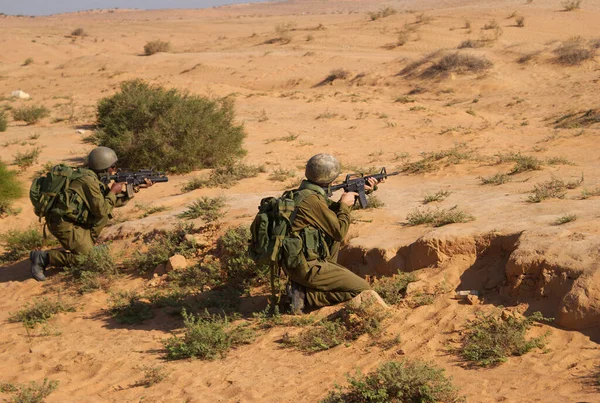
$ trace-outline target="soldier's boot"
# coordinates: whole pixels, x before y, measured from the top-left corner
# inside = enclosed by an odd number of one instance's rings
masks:
[[[44,251],[39,251],[37,250],[30,253],[31,269],[31,273],[33,277],[38,281],[45,281],[46,279],[44,272],[45,268],[49,265],[49,256],[48,252]]]
[[[303,312],[305,306],[305,302],[306,296],[304,288],[294,282],[290,281],[290,284],[288,284],[288,295],[291,300],[291,310],[293,315],[301,315]]]

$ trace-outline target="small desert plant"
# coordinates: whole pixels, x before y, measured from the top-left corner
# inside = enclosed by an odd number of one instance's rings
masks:
[[[393,15],[397,13],[397,12],[394,8],[390,7],[385,7],[376,12],[371,12],[368,14],[371,20],[372,21],[373,21]]]
[[[573,37],[561,44],[558,48],[554,50],[555,58],[555,62],[559,64],[573,66],[578,65],[587,60],[593,59],[595,55],[595,49],[593,48],[587,47],[584,41],[581,37]]]
[[[497,365],[506,361],[508,357],[522,355],[536,348],[543,348],[548,334],[526,340],[526,334],[535,322],[545,321],[550,322],[553,318],[544,318],[540,312],[536,312],[528,317],[520,317],[511,314],[499,315],[495,313],[487,314],[477,314],[476,318],[467,323],[460,350],[461,356],[468,361],[473,361],[476,365],[485,366]]]
[[[150,319],[154,317],[154,313],[151,308],[151,303],[141,300],[141,296],[136,291],[123,291],[116,294],[112,295],[109,301],[111,305],[109,309],[110,314],[118,323],[131,324],[140,323],[147,319]]]
[[[375,403],[398,402],[443,403],[454,403],[464,401],[453,384],[451,378],[446,377],[443,369],[418,361],[403,360],[399,362],[395,361],[390,361],[383,364],[374,371],[365,376],[359,374],[355,377],[348,376],[349,386],[345,388],[339,387],[329,393],[320,403],[361,403],[370,402]]]
[[[301,351],[312,353],[327,350],[335,347],[345,342],[347,332],[342,322],[338,320],[334,321],[324,320],[309,328],[303,331],[296,337],[286,340],[286,343],[296,348]]]
[[[183,337],[173,336],[163,342],[166,352],[166,358],[172,360],[190,358],[194,358],[204,360],[211,360],[225,357],[228,351],[233,347],[251,342],[254,336],[250,329],[241,327],[233,328],[227,319],[217,316],[213,316],[206,314],[202,316],[195,316],[183,310],[182,315],[184,319],[185,333]]]
[[[417,279],[414,273],[409,273],[400,272],[392,277],[383,277],[375,280],[372,285],[373,289],[383,298],[386,303],[393,305],[399,304],[404,299],[408,284],[417,281]]]
[[[95,247],[86,254],[81,254],[76,256],[74,265],[65,268],[65,273],[71,276],[72,280],[78,287],[79,293],[84,293],[100,289],[105,289],[119,272],[109,249],[106,245],[102,245]]]
[[[509,175],[502,173],[497,173],[497,174],[487,177],[479,177],[480,180],[483,185],[498,185],[506,183],[511,181],[511,179]]]
[[[408,103],[414,103],[416,100],[414,98],[407,96],[400,96],[395,99],[394,102],[405,104]]]
[[[375,195],[372,194],[367,196],[367,207],[364,209],[377,209],[385,206],[385,203]]]
[[[566,195],[567,189],[574,189],[583,183],[583,176],[581,179],[566,183],[562,180],[555,178],[548,181],[542,182],[535,185],[532,191],[533,194],[528,197],[527,201],[533,203],[537,203],[550,198],[554,198],[563,199]]]
[[[12,110],[14,121],[25,121],[29,125],[37,123],[40,120],[50,115],[50,112],[46,107],[33,105],[28,107],[24,106],[19,108],[15,108]]]
[[[493,19],[488,22],[488,23],[484,25],[482,29],[486,30],[490,30],[498,28],[499,26],[496,20],[494,19]]]
[[[43,383],[39,385],[35,382],[31,382],[26,385],[17,385],[0,383],[0,392],[7,392],[15,394],[10,401],[12,403],[44,403],[46,398],[54,391],[56,390],[59,384],[59,380],[49,380],[44,378]]]
[[[144,372],[144,378],[140,381],[136,382],[135,386],[142,386],[147,388],[159,383],[165,380],[169,376],[164,366],[143,366],[139,368]]]
[[[277,36],[276,38],[269,41],[270,43],[274,43],[278,42],[284,44],[290,43],[292,39],[290,32],[294,29],[296,23],[290,22],[289,23],[279,24],[275,26],[275,32]]]
[[[17,165],[17,166],[23,170],[28,168],[32,166],[33,164],[37,163],[41,150],[38,146],[37,148],[33,148],[26,152],[18,152],[15,156],[13,164]]]
[[[190,220],[200,218],[209,223],[217,221],[223,217],[223,209],[225,206],[225,197],[221,196],[212,198],[208,197],[203,197],[194,201],[193,203],[187,206],[186,210],[179,214],[178,218]]]
[[[402,30],[399,32],[398,33],[396,41],[396,46],[402,46],[406,44],[409,41],[410,37],[410,32],[405,30]]]
[[[194,256],[196,252],[196,242],[185,236],[194,232],[194,225],[178,223],[174,230],[162,232],[156,232],[147,239],[149,246],[146,252],[136,251],[127,265],[133,267],[142,274],[155,269],[159,265],[167,262],[170,257],[176,254],[180,254],[188,258]]]
[[[458,164],[466,160],[472,160],[475,156],[473,151],[468,149],[464,144],[459,144],[452,148],[435,152],[425,152],[421,153],[423,159],[410,163],[405,163],[400,167],[401,171],[411,174],[417,174],[429,172],[432,172],[438,169],[443,162],[447,165],[454,164]]]
[[[182,191],[187,192],[201,188],[213,188],[217,187],[222,188],[228,188],[237,184],[239,180],[248,178],[255,177],[260,173],[264,173],[266,171],[264,166],[256,166],[239,163],[235,163],[215,168],[211,173],[208,178],[194,178],[189,181],[183,186]]]
[[[228,229],[222,236],[217,239],[216,249],[216,253],[219,259],[221,269],[225,276],[225,280],[231,285],[243,285],[248,284],[252,281],[262,282],[266,282],[267,274],[267,268],[258,266],[250,257],[247,250],[248,241],[251,237],[249,227],[245,226],[239,226]]]
[[[296,172],[292,169],[278,168],[272,172],[269,176],[269,179],[273,181],[281,182],[285,181],[290,178],[292,178],[296,176]]]
[[[8,170],[6,165],[0,160],[0,217],[4,215],[12,213],[14,211],[11,207],[13,201],[21,197],[23,193],[21,186],[17,178],[17,173],[14,171]]]
[[[519,153],[509,153],[505,154],[496,154],[497,164],[509,162],[514,162],[515,164],[509,173],[509,175],[513,175],[519,173],[533,171],[542,169],[543,162],[537,158],[532,156],[526,156]]]
[[[417,14],[415,22],[418,24],[429,24],[432,20],[433,22],[433,17],[430,16],[423,13],[419,13],[421,14]]]
[[[12,322],[21,322],[26,327],[30,329],[35,327],[38,324],[46,323],[50,319],[58,313],[75,311],[75,306],[58,298],[52,299],[46,297],[42,297],[26,304],[23,308],[16,313],[11,315],[9,319]]]
[[[83,28],[80,27],[75,29],[71,32],[71,36],[75,36],[84,37],[88,35]]]
[[[553,223],[553,225],[562,225],[577,220],[578,216],[577,214],[566,214],[556,219]]]
[[[468,40],[463,41],[459,44],[457,48],[459,49],[470,48],[480,48],[485,46],[487,42],[479,40],[468,39]]]
[[[446,190],[442,190],[433,194],[429,194],[424,197],[422,201],[423,204],[428,204],[434,202],[442,201],[446,199],[451,193],[451,192]]]
[[[336,80],[344,80],[350,77],[351,73],[347,70],[340,68],[332,70],[331,70],[328,76],[320,82],[314,86],[317,87],[332,83]]]
[[[140,217],[140,218],[144,218],[150,216],[150,215],[165,211],[170,209],[169,207],[161,205],[157,205],[159,206],[147,207],[140,207],[140,210],[144,211],[143,212],[143,213]]]
[[[480,73],[485,71],[492,67],[493,63],[485,57],[466,54],[456,52],[445,56],[435,63],[424,72],[424,76],[429,76],[433,77],[438,76],[444,76],[453,73],[461,74],[476,73]]]
[[[0,257],[0,261],[14,261],[28,255],[31,250],[43,248],[48,243],[53,243],[43,238],[43,233],[36,227],[33,226],[25,230],[20,230],[16,229],[10,230],[6,233],[0,236],[0,243],[5,251],[4,254]]]
[[[241,146],[245,134],[242,126],[234,123],[234,109],[231,99],[226,97],[216,100],[186,94],[174,89],[168,90],[159,86],[152,86],[140,80],[134,80],[121,83],[121,91],[100,101],[97,108],[98,128],[94,135],[99,145],[110,147],[119,155],[119,162],[133,169],[152,166],[160,170],[183,173],[200,168],[213,167],[230,164],[246,153]]]
[[[566,0],[561,3],[562,8],[563,6],[563,11],[571,11],[580,9],[582,1],[583,0]]]
[[[148,41],[144,47],[144,54],[148,56],[153,55],[157,53],[164,52],[169,52],[171,48],[170,42],[164,42],[160,40],[156,40],[152,41]]]
[[[5,132],[7,129],[8,125],[7,116],[5,111],[0,111],[0,132]]]
[[[29,57],[24,61],[23,66],[27,66],[34,63],[34,59],[30,57]]]
[[[475,220],[473,216],[466,213],[454,206],[453,208],[447,209],[424,210],[418,209],[408,214],[406,218],[409,226],[412,226],[424,224],[430,224],[435,227],[438,227],[454,223],[463,223]]]
[[[517,27],[524,27],[525,25],[525,17],[523,16],[517,16],[515,19],[515,20]]]

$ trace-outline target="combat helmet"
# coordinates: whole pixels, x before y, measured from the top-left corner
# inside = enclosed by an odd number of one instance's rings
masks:
[[[319,185],[328,185],[339,176],[341,170],[341,166],[338,160],[333,155],[325,153],[319,153],[309,159],[306,165],[305,175],[308,180]]]
[[[102,171],[107,169],[113,166],[117,162],[118,158],[114,150],[110,148],[101,146],[94,149],[89,153],[87,161],[88,166],[90,170],[97,171]]]

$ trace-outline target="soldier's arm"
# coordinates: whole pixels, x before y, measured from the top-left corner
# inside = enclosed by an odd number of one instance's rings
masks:
[[[99,218],[109,216],[116,203],[116,197],[114,193],[110,192],[106,195],[102,193],[99,182],[95,179],[91,178],[84,178],[84,186],[82,186],[83,191],[91,212],[94,217]]]
[[[351,207],[338,203],[337,211],[332,211],[322,199],[316,195],[312,195],[305,198],[302,203],[297,208],[302,211],[302,216],[309,224],[322,230],[335,241],[340,242],[344,239],[348,231],[350,223],[350,217]]]

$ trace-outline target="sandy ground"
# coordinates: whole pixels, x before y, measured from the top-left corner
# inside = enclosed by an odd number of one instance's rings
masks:
[[[587,0],[580,11],[560,12],[560,1],[394,1],[293,1],[193,10],[86,12],[38,18],[0,17],[0,94],[6,97],[0,105],[46,105],[53,116],[31,127],[14,121],[1,136],[0,159],[11,163],[16,153],[42,146],[39,162],[19,175],[27,187],[34,172],[47,162],[79,162],[91,148],[75,130],[90,130],[98,100],[115,92],[121,81],[136,78],[206,96],[235,96],[238,121],[245,123],[247,163],[264,164],[269,172],[278,168],[295,169],[299,177],[306,159],[318,152],[332,152],[351,170],[355,167],[395,170],[405,158],[416,162],[422,153],[446,150],[463,143],[480,158],[447,165],[435,172],[391,177],[378,193],[385,207],[357,213],[342,260],[362,274],[390,274],[398,270],[416,270],[423,288],[445,281],[453,291],[438,296],[432,306],[396,309],[386,332],[403,340],[398,348],[387,350],[371,346],[368,338],[312,356],[281,348],[280,341],[287,328],[266,331],[253,344],[235,350],[223,361],[162,362],[161,341],[182,323],[164,314],[141,325],[125,327],[106,317],[107,294],[98,292],[78,297],[78,312],[62,314],[51,324],[61,335],[27,338],[21,324],[7,323],[7,317],[36,295],[57,293],[61,283],[57,277],[42,285],[29,278],[27,261],[0,268],[0,336],[0,381],[16,382],[41,381],[44,377],[60,380],[60,387],[46,401],[259,402],[318,401],[349,372],[370,370],[387,359],[420,358],[443,367],[470,402],[600,402],[592,380],[599,357],[597,322],[600,317],[600,289],[597,278],[599,235],[597,220],[600,198],[579,199],[582,190],[600,187],[598,160],[598,127],[555,130],[553,121],[569,113],[598,108],[599,72],[596,60],[570,68],[553,63],[553,49],[572,36],[599,39],[600,4]],[[120,248],[128,248],[132,236],[173,222],[173,216],[198,196],[225,194],[228,200],[227,224],[248,223],[261,197],[281,192],[296,180],[283,183],[269,181],[267,172],[228,189],[205,189],[183,194],[180,189],[197,171],[139,193],[135,202],[118,211],[118,223],[103,234]],[[557,317],[557,324],[534,329],[536,333],[551,330],[548,349],[513,358],[497,369],[467,369],[448,349],[467,319],[502,304]],[[495,65],[484,75],[455,75],[435,79],[399,75],[409,63],[441,48],[450,53],[463,41],[490,34],[480,29],[494,18],[504,33],[489,46],[461,51],[488,58]],[[438,228],[405,226],[407,214],[422,206],[423,196],[443,190],[452,194],[434,207],[458,207],[475,217],[475,221]],[[573,162],[515,175],[512,182],[498,186],[482,186],[477,178],[511,170],[512,163],[492,165],[486,157],[515,151],[544,160],[559,156]],[[555,177],[569,182],[583,176],[585,181],[565,197],[534,204],[525,201],[535,184]],[[2,231],[37,223],[26,197],[14,204],[22,213],[0,219]],[[139,365],[166,365],[170,379],[147,389],[133,385],[143,376]],[[455,289],[483,288],[500,274],[500,280],[488,287],[484,305],[469,306],[451,298]],[[171,42],[174,52],[142,57],[144,43],[155,38]],[[265,43],[276,37],[276,25],[293,23],[290,44]],[[140,220],[135,203],[149,206],[166,205],[172,210]],[[479,247],[488,234],[518,241],[505,248]],[[416,29],[404,46],[386,50],[406,24]],[[343,68],[351,74],[347,79],[316,87],[332,70]],[[367,13],[389,4],[400,12],[373,22]],[[565,214],[577,214],[578,220],[558,227],[551,223]],[[144,288],[142,278],[126,279],[118,288]],[[20,89],[30,94],[32,100],[9,100],[10,91]],[[525,27],[519,29],[508,16],[514,11],[525,17]],[[394,102],[416,88],[424,88],[407,103]],[[540,51],[528,64],[516,63],[519,56]],[[89,36],[72,39],[71,30],[83,27]],[[421,12],[433,18],[427,24],[414,23]],[[296,134],[294,141],[273,140]],[[71,115],[74,121],[52,122]],[[22,66],[30,56],[35,63]]]

